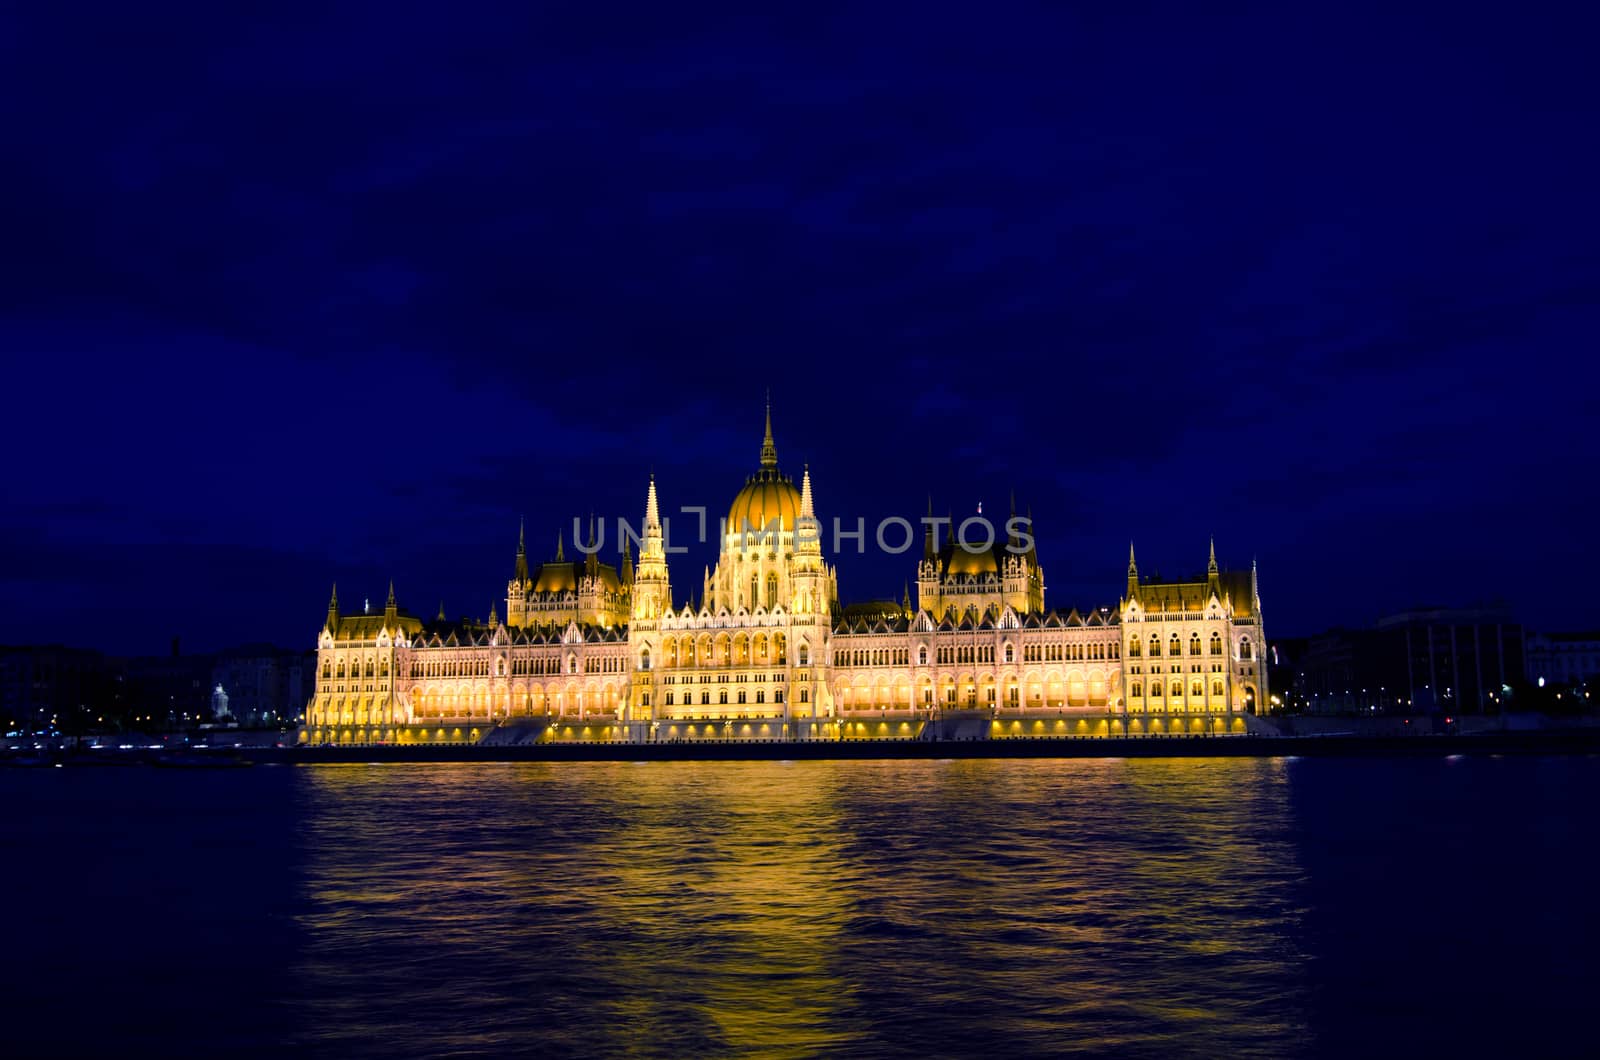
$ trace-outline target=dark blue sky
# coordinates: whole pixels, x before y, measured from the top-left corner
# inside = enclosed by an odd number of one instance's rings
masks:
[[[483,614],[502,597],[522,513],[538,561],[574,513],[638,516],[652,467],[666,504],[725,505],[757,460],[763,390],[770,386],[782,466],[812,465],[821,516],[865,517],[1002,506],[1010,489],[1036,513],[1051,605],[1115,604],[1130,536],[1147,571],[1200,568],[1210,533],[1226,566],[1259,558],[1269,634],[1305,633],[1412,605],[1506,598],[1533,627],[1592,625],[1600,267],[1592,26],[1548,10],[1283,5],[1043,7],[708,9],[526,5],[464,11],[348,4],[237,17],[232,5],[56,7],[0,15],[0,67],[7,98],[0,204],[7,489],[0,543],[0,642],[64,640],[128,653],[260,639],[310,646],[334,578],[350,603],[396,580],[403,606]],[[899,596],[913,557],[842,557],[845,597]],[[709,546],[673,565],[679,597],[698,587]]]

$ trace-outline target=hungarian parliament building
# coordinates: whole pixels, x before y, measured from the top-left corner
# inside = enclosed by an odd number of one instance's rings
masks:
[[[797,487],[779,468],[769,412],[757,470],[734,497],[722,527],[719,561],[705,575],[698,601],[675,600],[654,478],[647,489],[637,567],[624,534],[618,564],[603,563],[590,542],[575,560],[558,544],[555,558],[534,568],[520,539],[501,619],[424,621],[398,608],[392,585],[383,611],[341,612],[336,588],[318,641],[317,682],[299,738],[308,743],[454,743],[475,742],[985,738],[1238,733],[1267,697],[1263,628],[1255,571],[1220,571],[1213,546],[1205,574],[1186,581],[1141,580],[1130,545],[1125,589],[1115,608],[1062,612],[1046,608],[1044,577],[1032,538],[1014,518],[978,546],[954,531],[943,542],[930,519],[916,571],[916,599],[841,606],[835,568],[825,558],[808,469]]]

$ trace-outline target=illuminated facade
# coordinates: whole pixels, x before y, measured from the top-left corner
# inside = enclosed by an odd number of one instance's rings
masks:
[[[1006,537],[978,550],[939,540],[930,520],[917,570],[917,601],[840,606],[836,570],[824,558],[808,469],[797,486],[779,469],[769,413],[758,467],[730,504],[716,565],[704,571],[699,602],[675,602],[655,482],[648,485],[636,570],[625,537],[618,566],[599,561],[592,526],[582,562],[567,561],[560,541],[553,560],[531,570],[522,538],[507,589],[505,619],[423,622],[398,610],[392,587],[383,614],[342,615],[335,594],[318,641],[317,682],[300,739],[315,743],[613,740],[940,738],[1239,732],[1267,694],[1257,576],[1219,570],[1213,549],[1205,576],[1187,582],[1141,581],[1130,549],[1126,590],[1117,607],[1063,613],[1046,609],[1044,576],[1032,542],[1008,522]]]

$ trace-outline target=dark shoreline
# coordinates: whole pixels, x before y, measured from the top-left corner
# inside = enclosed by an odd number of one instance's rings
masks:
[[[1600,754],[1600,730],[1583,729],[1535,732],[1392,736],[1051,738],[956,741],[868,741],[628,743],[557,743],[502,747],[471,745],[437,746],[300,747],[240,752],[253,761],[292,763],[659,761],[958,759],[1274,757],[1434,757],[1458,755]]]
[[[142,765],[202,768],[261,764],[306,765],[321,764],[715,761],[878,760],[1293,757],[1432,758],[1466,755],[1600,755],[1600,727],[1533,731],[1399,736],[1331,735],[1029,738],[959,741],[701,741],[674,743],[546,743],[526,745],[422,745],[173,748],[166,751],[112,749],[0,753],[0,767],[51,766],[81,767]]]

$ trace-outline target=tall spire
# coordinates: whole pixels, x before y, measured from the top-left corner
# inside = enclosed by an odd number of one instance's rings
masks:
[[[564,537],[558,532],[558,540],[555,561],[559,563],[565,561],[564,552]]]
[[[1219,571],[1218,565],[1215,553],[1214,536],[1210,542],[1210,548],[1207,572],[1209,576],[1214,578],[1218,575]]]
[[[1139,582],[1133,542],[1130,540],[1129,560],[1127,574],[1127,593],[1129,600],[1137,596]]]
[[[447,621],[447,617],[443,600],[441,598],[436,619],[437,621],[442,623]]]
[[[645,516],[645,528],[658,528],[660,524],[657,496],[653,473],[650,477],[647,499],[647,506]]]
[[[811,482],[809,475],[809,468],[808,464],[804,466],[802,482],[800,518],[815,519]]]
[[[632,562],[630,545],[627,533],[622,533],[621,538],[621,559],[619,573],[620,579],[623,584],[631,584],[634,580],[634,572]]]
[[[771,420],[770,395],[769,390],[766,406],[765,432],[760,455],[760,463],[762,468],[766,470],[775,470],[777,466],[777,460]]]
[[[389,586],[388,595],[385,607],[387,613],[394,613],[397,609],[397,605],[393,581],[391,579]]]
[[[931,562],[935,559],[934,536],[933,508],[930,494],[928,498],[928,510],[925,524],[924,561]]]
[[[531,580],[526,556],[525,535],[525,517],[519,524],[519,537],[514,570],[514,580],[520,583],[525,583]]]
[[[338,610],[337,587],[334,582],[329,606],[326,627],[330,632],[337,628],[339,614]]]

